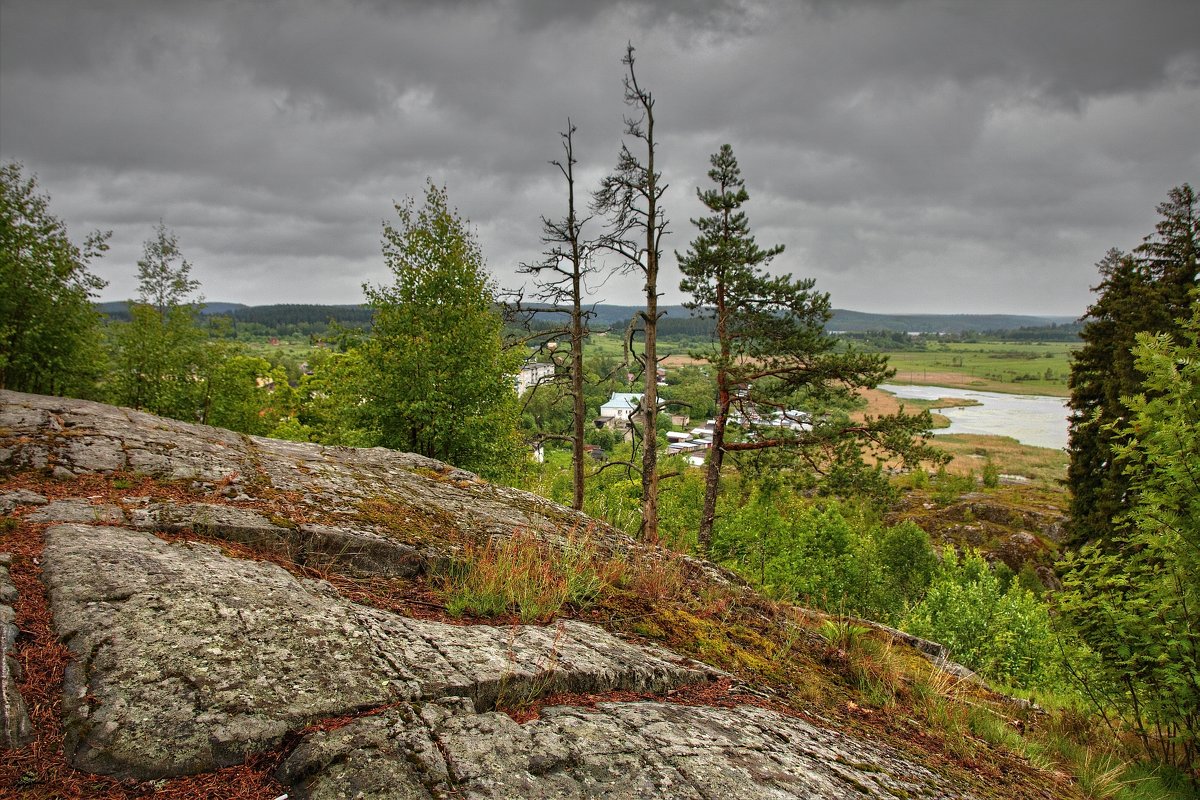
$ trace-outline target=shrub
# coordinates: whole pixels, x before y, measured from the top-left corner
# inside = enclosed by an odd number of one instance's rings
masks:
[[[985,488],[995,488],[999,486],[1000,478],[1000,469],[994,462],[988,459],[983,468],[982,473],[982,482]]]
[[[719,520],[711,550],[714,556],[755,582],[770,595],[832,612],[847,613],[895,623],[908,605],[919,600],[937,567],[937,559],[926,533],[911,522],[885,528],[851,505],[831,501],[815,505],[789,495],[771,497],[759,492],[741,508],[733,510]]]
[[[972,491],[975,487],[975,478],[973,472],[966,475],[954,475],[941,468],[933,480],[934,491],[933,498],[939,505],[944,506],[954,503],[962,494]]]
[[[1016,687],[1054,684],[1057,679],[1054,637],[1047,608],[1014,580],[1005,591],[1000,580],[979,554],[970,551],[960,558],[948,550],[938,573],[923,599],[912,608],[900,626],[909,633],[938,641],[948,648],[953,658],[984,675]]]
[[[886,579],[886,583],[894,597],[889,605],[898,612],[906,605],[917,601],[924,593],[937,570],[939,562],[926,531],[909,520],[882,531],[879,547],[879,561]]]

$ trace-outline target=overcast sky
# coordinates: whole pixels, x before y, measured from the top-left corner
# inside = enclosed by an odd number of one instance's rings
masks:
[[[519,283],[514,267],[540,255],[540,218],[565,212],[564,187],[552,166],[568,115],[576,124],[580,184],[590,190],[614,164],[622,133],[622,54],[632,39],[639,78],[654,95],[669,220],[665,301],[681,301],[672,250],[688,247],[711,152],[732,143],[752,197],[747,209],[760,245],[786,245],[772,270],[814,277],[836,306],[867,311],[1080,314],[1090,301],[1096,263],[1110,245],[1129,249],[1154,228],[1155,207],[1175,184],[1200,182],[1200,2],[1034,0],[1030,2],[757,2],[592,2],[588,0],[265,2],[72,2],[0,0],[0,159],[22,161],[78,242],[90,229],[112,229],[112,249],[93,269],[110,282],[103,299],[133,296],[136,259],[160,217],[175,232],[207,299],[250,303],[360,303],[363,284],[389,281],[380,253],[380,227],[396,200],[421,193],[427,177],[447,188],[451,202],[473,223],[490,269],[505,287]],[[639,301],[638,280],[609,279],[594,299],[625,304]]]

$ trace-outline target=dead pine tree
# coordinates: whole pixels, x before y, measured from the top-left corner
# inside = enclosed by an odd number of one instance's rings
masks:
[[[662,240],[668,225],[660,202],[666,188],[656,167],[657,143],[655,136],[654,100],[652,94],[639,83],[635,70],[634,46],[628,44],[625,56],[624,101],[634,112],[624,118],[627,140],[621,145],[615,170],[605,178],[593,198],[593,210],[608,217],[609,229],[600,246],[621,258],[626,271],[644,276],[645,308],[639,313],[644,339],[642,355],[638,360],[644,379],[644,390],[639,416],[643,423],[642,482],[642,535],[648,541],[658,541],[657,417],[659,410],[657,386],[657,323],[662,315],[658,310],[658,278]],[[641,153],[637,155],[629,148],[631,140]]]
[[[553,220],[542,217],[542,241],[547,245],[542,262],[522,266],[519,271],[533,276],[537,287],[536,300],[547,305],[532,308],[530,314],[569,314],[563,328],[540,332],[537,336],[553,358],[559,335],[567,337],[570,344],[567,367],[567,394],[571,400],[571,430],[569,435],[543,434],[542,439],[567,439],[572,445],[573,509],[582,510],[584,501],[585,423],[583,346],[590,331],[588,323],[595,313],[583,304],[589,289],[586,279],[597,271],[591,259],[593,244],[583,238],[583,229],[592,216],[580,216],[576,209],[574,167],[577,162],[574,153],[574,134],[577,128],[567,119],[567,131],[560,133],[565,158],[549,162],[559,170],[566,184],[567,206],[565,217]]]

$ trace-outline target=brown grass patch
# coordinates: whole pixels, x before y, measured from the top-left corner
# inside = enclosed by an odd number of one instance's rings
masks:
[[[981,473],[983,467],[989,460],[997,466],[1001,473],[1025,476],[1041,486],[1060,486],[1060,482],[1065,479],[1069,457],[1065,451],[1025,445],[1010,437],[969,434],[950,434],[936,436],[932,442],[940,449],[953,457],[946,470],[956,474]]]
[[[461,559],[444,578],[443,592],[448,610],[453,615],[469,614],[480,618],[516,614],[522,622],[544,621],[561,614],[567,606],[579,609],[592,607],[618,583],[623,580],[626,566],[624,560],[607,552],[599,545],[590,528],[575,527],[565,533],[561,541],[549,540],[529,531],[517,530],[511,536],[491,539],[481,544],[468,540],[461,543]]]

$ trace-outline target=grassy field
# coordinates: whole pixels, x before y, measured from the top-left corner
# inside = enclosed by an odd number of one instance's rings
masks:
[[[947,467],[947,471],[958,474],[982,474],[983,467],[990,461],[1004,474],[1024,476],[1038,485],[1056,488],[1066,477],[1069,457],[1066,451],[1025,445],[1009,437],[962,434],[950,434],[936,436],[934,444],[951,455],[953,459]]]
[[[896,383],[943,386],[1017,394],[1036,394],[1067,397],[1071,346],[1061,343],[1017,343],[995,342],[955,343],[931,343],[923,350],[884,351],[896,373],[892,381]],[[659,343],[660,356],[667,356],[663,365],[669,367],[693,362],[688,353],[696,348],[696,343],[668,340]],[[621,358],[622,340],[618,332],[601,337],[592,337],[585,347],[589,357],[604,356]]]
[[[250,355],[263,357],[269,359],[282,357],[300,362],[308,359],[314,348],[305,336],[292,339],[280,339],[274,344],[266,337],[248,338],[237,339]]]
[[[981,342],[977,343],[930,343],[925,350],[905,350],[886,352],[892,366],[897,372],[893,381],[899,383],[956,387],[1017,394],[1036,394],[1067,397],[1071,347],[1061,343],[1023,343]]]

